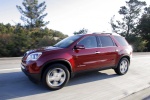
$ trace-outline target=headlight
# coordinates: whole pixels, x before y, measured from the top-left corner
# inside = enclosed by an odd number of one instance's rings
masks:
[[[28,56],[26,60],[29,61],[36,61],[42,54],[42,52],[35,52],[37,53],[32,53],[29,55]]]

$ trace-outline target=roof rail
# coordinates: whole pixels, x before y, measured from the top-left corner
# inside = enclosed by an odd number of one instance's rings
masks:
[[[121,36],[119,34],[115,33],[109,33],[99,32],[95,32],[92,34],[103,34],[110,35],[114,35]]]
[[[95,34],[107,34],[112,35],[112,33],[107,33],[97,32],[92,33]]]
[[[103,34],[107,34],[112,35],[112,33],[100,33]]]

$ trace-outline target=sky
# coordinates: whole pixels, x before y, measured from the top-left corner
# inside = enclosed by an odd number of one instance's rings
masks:
[[[121,6],[125,6],[125,1],[127,0],[38,0],[39,2],[40,3],[44,1],[46,2],[46,5],[47,7],[44,13],[48,13],[48,14],[44,19],[44,21],[50,21],[50,23],[46,26],[50,29],[53,29],[61,32],[70,36],[71,34],[72,36],[75,31],[78,31],[83,28],[88,29],[89,32],[111,32],[112,30],[110,24],[110,20],[113,15],[114,15],[119,18],[119,16],[118,11]],[[22,20],[20,20],[21,15],[17,8],[16,9],[16,5],[22,6],[22,1],[24,0],[0,0],[0,23],[4,23],[5,24],[9,23],[13,25],[14,25],[17,23],[23,23]],[[150,6],[150,0],[145,0],[148,6],[149,4]]]

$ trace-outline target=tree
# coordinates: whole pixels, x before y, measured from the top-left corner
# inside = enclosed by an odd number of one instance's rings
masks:
[[[123,16],[123,17],[121,21],[117,20],[115,22],[113,17],[111,20],[111,24],[113,31],[120,33],[124,36],[127,37],[131,34],[134,33],[138,22],[141,10],[142,7],[146,5],[146,2],[142,2],[137,0],[128,0],[130,1],[126,1],[126,6],[124,6],[120,7],[119,14]]]
[[[139,31],[137,31],[142,38],[148,42],[147,44],[147,48],[149,52],[150,50],[150,6],[148,7],[147,8],[146,6],[145,11],[141,18],[139,22],[139,26],[138,24],[137,29]]]
[[[82,29],[77,32],[72,33],[75,35],[80,34],[85,34],[89,31],[88,30],[83,28],[84,29]]]
[[[115,14],[110,20],[110,22],[112,29],[113,32],[117,33],[117,28],[120,28],[115,24],[114,20],[115,21],[114,17],[115,19]]]
[[[24,0],[22,4],[25,8],[25,9],[24,11],[22,7],[17,5],[18,6],[16,6],[19,11],[22,15],[21,18],[27,27],[28,28],[40,28],[47,25],[49,22],[50,21],[44,22],[43,20],[46,15],[47,17],[47,13],[43,14],[44,10],[45,12],[46,7],[45,2],[43,2],[39,4],[38,5],[38,0]]]

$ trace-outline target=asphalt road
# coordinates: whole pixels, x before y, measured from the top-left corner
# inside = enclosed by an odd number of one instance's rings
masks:
[[[133,94],[149,87],[150,87],[150,53],[135,53],[131,62],[131,64],[128,72],[126,75],[120,76],[116,75],[114,71],[111,69],[97,72],[93,72],[80,75],[79,75],[75,77],[69,81],[68,85],[61,89],[56,91],[52,91],[48,90],[42,85],[41,84],[37,85],[33,83],[21,72],[20,67],[20,58],[0,58],[0,100],[53,100],[116,100],[121,99],[126,100],[126,97],[128,100],[131,99],[127,97],[129,97]],[[150,93],[148,90],[149,93],[147,93],[147,97],[143,97],[143,99],[145,98],[149,98]],[[138,99],[135,95],[134,99],[138,100],[139,98]]]

